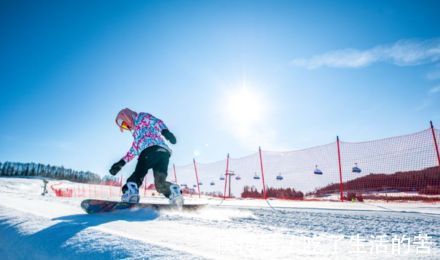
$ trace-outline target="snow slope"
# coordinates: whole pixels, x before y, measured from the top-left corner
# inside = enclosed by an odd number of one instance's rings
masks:
[[[81,199],[62,199],[55,197],[50,192],[48,196],[40,196],[42,180],[34,179],[0,178],[0,259],[324,259],[391,259],[410,258],[434,259],[440,257],[440,229],[438,225],[440,218],[438,206],[434,205],[419,206],[417,210],[423,210],[427,206],[429,212],[419,213],[407,213],[385,210],[377,205],[355,208],[346,203],[343,210],[339,204],[316,204],[307,206],[330,208],[339,208],[339,210],[304,208],[304,204],[293,204],[281,201],[269,201],[273,205],[286,207],[272,209],[263,201],[254,201],[242,200],[222,202],[219,207],[220,200],[208,201],[213,205],[197,212],[157,212],[145,209],[98,215],[86,215],[79,206]],[[411,245],[409,253],[399,255],[381,252],[385,247],[378,248],[370,241],[362,241],[356,246],[353,241],[353,235],[359,235],[365,238],[384,234],[414,236],[427,233],[431,238],[430,252],[425,254],[417,253],[415,245]],[[365,252],[357,251],[359,244]]]

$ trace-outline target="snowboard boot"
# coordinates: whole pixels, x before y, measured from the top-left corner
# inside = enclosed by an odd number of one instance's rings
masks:
[[[171,191],[169,198],[170,205],[176,206],[177,208],[181,209],[183,205],[184,201],[181,190],[179,185],[173,184],[171,185],[170,186],[170,193]]]
[[[132,182],[128,182],[126,183],[127,189],[122,196],[121,199],[122,202],[134,203],[138,203],[140,199],[138,187],[136,183]]]

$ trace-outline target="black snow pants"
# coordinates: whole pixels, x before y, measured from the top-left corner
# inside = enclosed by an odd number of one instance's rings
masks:
[[[149,169],[153,169],[154,179],[154,183],[157,191],[163,194],[167,199],[170,195],[170,186],[172,183],[166,181],[169,161],[171,155],[168,150],[162,147],[158,146],[152,146],[143,150],[139,155],[137,164],[135,170],[132,174],[127,180],[127,182],[135,182],[139,188],[142,184],[143,180]],[[123,193],[127,190],[127,187],[125,184],[122,188]]]

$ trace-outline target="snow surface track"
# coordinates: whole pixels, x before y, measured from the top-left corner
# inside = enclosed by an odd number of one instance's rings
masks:
[[[149,209],[130,210],[107,214],[87,215],[79,208],[81,199],[62,199],[55,197],[50,192],[48,196],[40,196],[42,181],[37,179],[0,178],[0,259],[356,259],[440,259],[440,215],[432,214],[438,211],[438,207],[428,206],[430,214],[422,213],[407,213],[383,211],[356,211],[320,209],[264,209],[228,207],[210,207],[194,212],[161,211],[160,213]],[[435,244],[431,246],[431,254],[415,254],[415,247],[407,254],[396,255],[380,253],[364,253],[354,252],[356,247],[348,237],[358,234],[363,237],[385,234],[407,235],[413,236],[424,233],[429,234]],[[369,245],[367,241],[361,243],[366,249]]]

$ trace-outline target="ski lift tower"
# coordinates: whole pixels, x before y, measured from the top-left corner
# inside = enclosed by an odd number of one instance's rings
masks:
[[[234,176],[235,176],[235,175],[234,171],[228,171],[227,174],[228,179],[229,183],[228,182],[229,186],[229,194],[228,196],[230,199],[231,195],[231,177]]]

